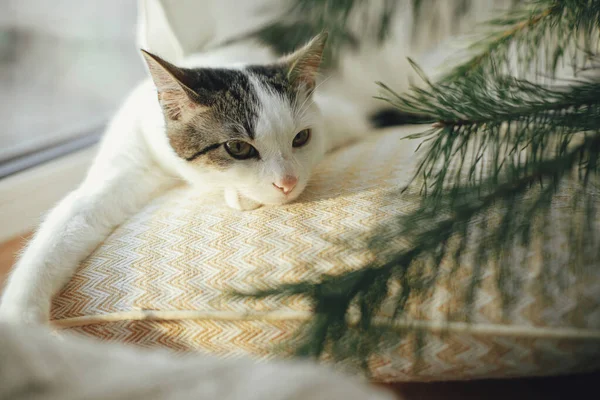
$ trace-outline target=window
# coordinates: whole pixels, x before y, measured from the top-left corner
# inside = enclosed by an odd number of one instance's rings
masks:
[[[135,45],[135,28],[137,5],[134,0],[0,0],[0,178],[89,145],[97,141],[107,121],[120,105],[126,95],[144,76],[143,66]]]

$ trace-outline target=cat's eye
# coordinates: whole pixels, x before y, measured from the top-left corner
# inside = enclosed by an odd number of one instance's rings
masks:
[[[246,142],[238,140],[233,140],[225,143],[224,146],[226,150],[233,158],[241,160],[258,157],[258,152],[253,146]]]
[[[300,132],[294,137],[293,142],[293,147],[301,147],[307,144],[309,141],[311,137],[311,133],[310,129],[305,129]]]

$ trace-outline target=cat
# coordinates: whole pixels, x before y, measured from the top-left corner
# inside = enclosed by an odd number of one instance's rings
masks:
[[[189,59],[185,66],[176,66],[149,52],[142,52],[151,79],[134,90],[108,127],[95,160],[81,186],[60,202],[48,215],[20,258],[8,279],[0,306],[0,318],[30,323],[48,322],[51,299],[70,278],[80,263],[120,224],[159,194],[183,181],[204,190],[208,188],[223,190],[225,203],[236,210],[248,211],[264,205],[277,206],[297,199],[307,185],[313,169],[328,151],[365,134],[368,130],[364,124],[342,124],[352,116],[340,118],[341,103],[325,117],[323,110],[328,108],[328,98],[320,100],[316,92],[318,74],[327,34],[322,32],[294,53],[260,64],[233,63],[214,67],[206,56]]]

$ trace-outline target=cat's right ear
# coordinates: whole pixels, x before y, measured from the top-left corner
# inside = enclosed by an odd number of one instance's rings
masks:
[[[202,106],[199,101],[198,94],[188,87],[188,83],[191,79],[188,70],[180,68],[145,50],[141,50],[149,70],[151,76],[157,90],[159,101],[167,117],[173,120],[178,120],[187,112],[197,111]]]
[[[313,38],[310,42],[300,49],[289,55],[283,58],[283,62],[287,70],[287,76],[292,85],[298,89],[303,89],[310,93],[315,89],[317,75],[322,59],[324,50],[328,35],[327,32],[322,32]]]

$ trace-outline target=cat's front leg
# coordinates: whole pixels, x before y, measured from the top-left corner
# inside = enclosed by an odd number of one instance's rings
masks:
[[[231,208],[243,211],[248,211],[253,210],[259,208],[261,204],[250,199],[242,195],[236,190],[232,188],[227,188],[224,192],[226,204]]]
[[[22,322],[48,322],[52,297],[67,283],[82,261],[120,224],[140,209],[158,194],[177,182],[157,165],[143,138],[143,132],[138,121],[140,96],[145,94],[134,92],[110,124],[98,154],[82,185],[61,201],[46,217],[8,277],[0,302],[0,319]]]
[[[153,197],[169,185],[169,180],[162,171],[145,165],[129,165],[130,161],[125,157],[114,161],[112,170],[106,164],[92,171],[82,186],[63,199],[55,209],[51,211],[29,244],[10,275],[0,303],[0,319],[28,323],[44,323],[48,321],[52,297],[66,284],[82,261],[122,222],[137,211]]]

